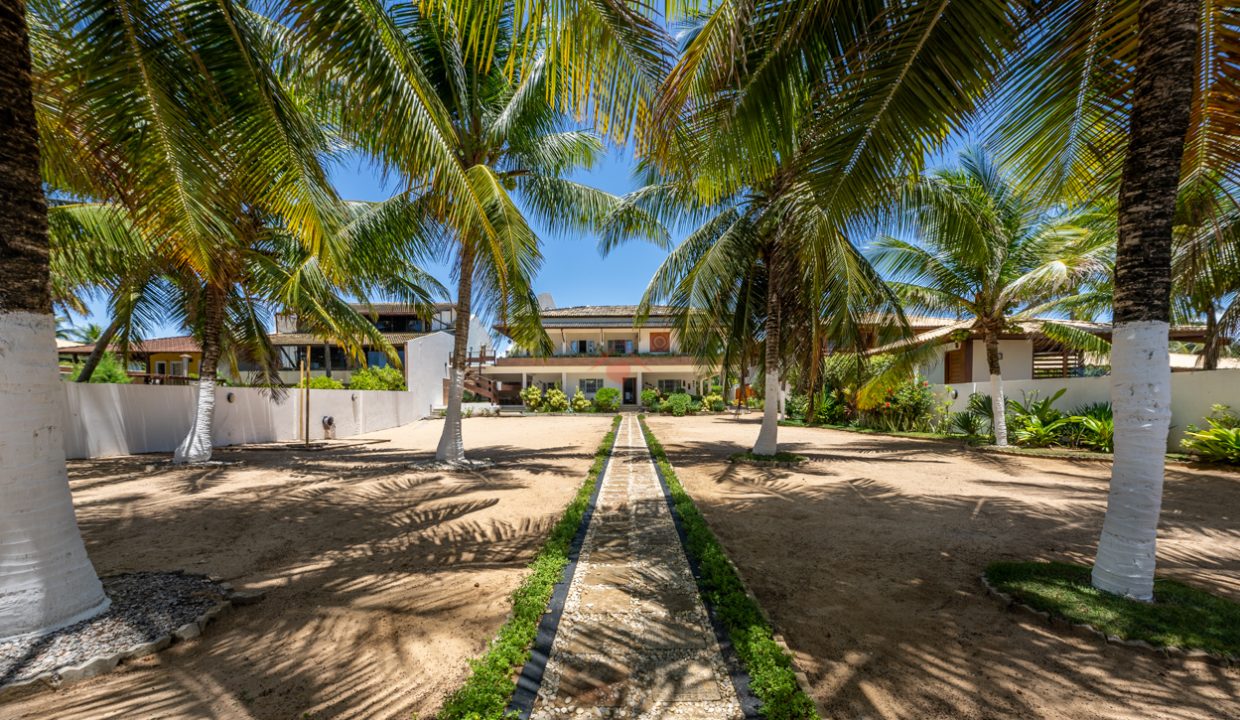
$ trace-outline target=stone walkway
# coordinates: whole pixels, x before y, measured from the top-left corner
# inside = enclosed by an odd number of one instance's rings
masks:
[[[575,716],[651,719],[676,717],[688,720],[739,720],[744,716],[698,591],[638,423],[633,414],[626,414],[621,424],[558,627],[531,720],[542,720]]]

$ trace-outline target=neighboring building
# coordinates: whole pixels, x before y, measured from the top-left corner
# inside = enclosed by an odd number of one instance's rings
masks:
[[[148,384],[185,384],[198,375],[201,361],[201,349],[196,339],[190,335],[148,339],[131,345],[128,354],[129,375],[136,382],[144,382]],[[94,349],[94,344],[64,346],[58,349],[59,357],[71,359],[75,363],[84,362]],[[119,352],[114,343],[113,350]]]
[[[603,386],[620,390],[622,404],[637,404],[643,388],[656,388],[665,394],[682,391],[699,394],[708,389],[707,382],[718,374],[718,368],[701,368],[682,350],[669,307],[655,307],[641,325],[637,325],[637,306],[585,306],[556,308],[545,295],[541,321],[555,348],[550,356],[534,356],[519,347],[481,367],[481,375],[497,383],[498,396],[502,404],[519,404],[519,391],[531,384],[541,389],[560,388],[571,397],[578,388],[590,399]],[[495,330],[508,337],[508,329],[500,324]]]
[[[1040,333],[1043,320],[1019,322],[998,338],[1004,380],[1078,377],[1090,375],[1105,374],[1109,371],[1108,360],[1064,345]],[[979,332],[971,329],[973,321],[909,316],[909,324],[919,343],[929,341],[938,344],[935,358],[921,368],[922,375],[933,384],[959,384],[988,381],[989,375],[984,341]],[[1055,319],[1051,321],[1110,340],[1112,329],[1110,324]],[[1173,326],[1169,338],[1174,341],[1201,341],[1206,333],[1203,326]],[[894,352],[908,346],[913,341],[903,340],[872,349],[871,354]],[[1173,361],[1172,370],[1192,369],[1186,367]]]
[[[307,359],[311,376],[328,376],[346,383],[353,372],[364,364],[349,358],[342,347],[303,330],[294,315],[279,315],[269,338],[279,357],[279,377],[287,385],[298,384],[301,362]],[[147,339],[130,347],[129,358],[133,380],[154,384],[182,384],[197,376],[200,368],[201,350],[197,340],[191,336]],[[436,304],[430,317],[406,305],[386,303],[374,303],[370,305],[354,304],[354,308],[371,319],[395,349],[403,365],[407,342],[437,332],[453,333],[456,309],[449,303]],[[474,317],[470,325],[471,353],[493,353],[491,340],[484,325]],[[93,344],[58,348],[59,355],[81,361],[94,350]],[[365,365],[386,367],[390,362],[382,350],[367,348]],[[237,367],[243,379],[256,368],[241,358]],[[220,367],[222,373],[228,373],[229,367]]]

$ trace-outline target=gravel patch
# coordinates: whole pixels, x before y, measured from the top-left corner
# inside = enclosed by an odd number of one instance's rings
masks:
[[[137,572],[102,578],[103,588],[113,603],[105,613],[46,635],[0,641],[0,687],[26,682],[39,676],[72,666],[77,666],[97,658],[108,658],[134,651],[138,646],[163,640],[185,625],[225,602],[230,594],[229,588],[204,576],[175,572]]]

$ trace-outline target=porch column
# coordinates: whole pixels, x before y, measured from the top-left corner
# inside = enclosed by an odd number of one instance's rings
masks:
[[[566,393],[568,392],[567,383],[567,373],[565,370],[562,374],[561,390]]]
[[[637,378],[636,382],[637,386],[636,392],[637,396],[635,399],[638,404],[640,404],[641,393],[644,388],[643,377],[643,372],[639,370],[637,373]]]
[[[323,346],[325,357],[325,377],[332,378],[332,369],[331,360],[330,345],[325,343]]]
[[[525,390],[527,387],[527,374],[523,371],[521,374],[521,390]]]

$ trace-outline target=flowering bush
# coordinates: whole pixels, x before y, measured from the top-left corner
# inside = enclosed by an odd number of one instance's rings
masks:
[[[520,391],[520,396],[527,410],[532,411],[536,411],[542,406],[542,394],[540,389],[536,386],[531,385]]]
[[[648,408],[653,409],[657,408],[661,400],[660,393],[655,388],[646,388],[641,391],[640,397],[642,406]]]
[[[551,388],[545,394],[542,409],[549,412],[566,412],[569,408],[569,398],[563,391],[557,388]]]
[[[933,429],[940,414],[937,401],[928,381],[918,377],[887,390],[882,401],[872,408],[859,412],[858,424],[862,426],[890,432],[901,431],[929,431]]]
[[[707,409],[714,412],[720,412],[726,410],[726,403],[721,395],[712,393],[705,396],[702,400],[702,405]]]
[[[583,413],[592,411],[593,407],[591,400],[584,395],[579,387],[573,397],[571,403],[573,412]]]

